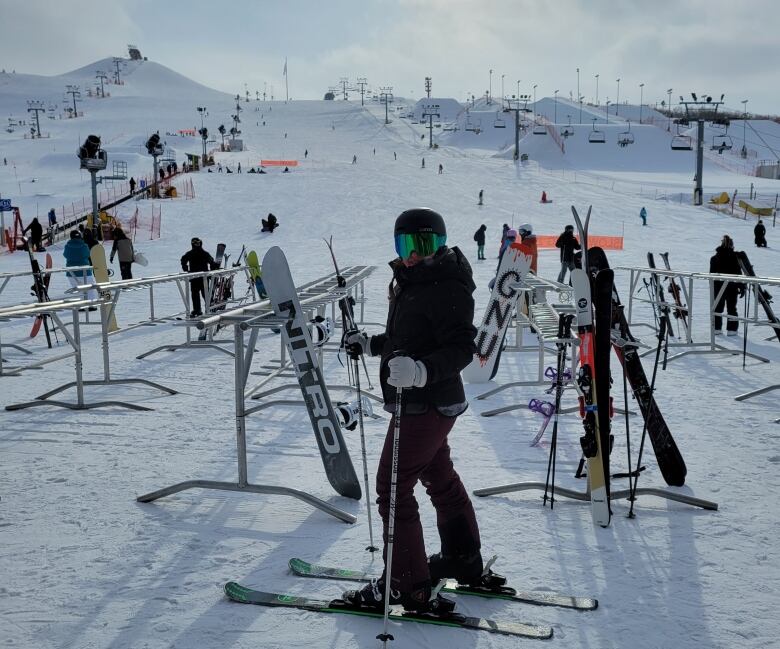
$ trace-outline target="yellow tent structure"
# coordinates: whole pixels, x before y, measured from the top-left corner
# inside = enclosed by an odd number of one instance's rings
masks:
[[[758,205],[741,199],[738,203],[738,206],[743,209],[752,214],[759,216],[771,216],[774,208],[772,206],[762,205]]]
[[[719,194],[714,196],[710,199],[710,203],[717,204],[729,204],[730,200],[728,193],[724,191]]]

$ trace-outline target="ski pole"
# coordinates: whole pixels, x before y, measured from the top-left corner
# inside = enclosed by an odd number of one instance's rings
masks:
[[[357,395],[358,405],[358,417],[364,475],[364,483],[366,498],[367,516],[369,531],[369,546],[365,549],[373,553],[378,549],[374,544],[373,530],[371,514],[371,501],[367,465],[366,446],[364,428],[364,418],[362,394],[359,373],[359,365],[357,359],[353,359],[353,363],[355,384],[355,390]]]
[[[386,648],[388,640],[394,640],[393,635],[388,633],[389,605],[391,590],[391,577],[394,542],[394,534],[399,448],[402,405],[402,388],[398,387],[396,391],[392,455],[390,495],[389,502],[387,551],[386,559],[383,628],[383,632],[376,637],[384,642],[382,646]],[[399,351],[393,355],[400,355]]]
[[[748,320],[749,315],[750,293],[750,288],[746,286],[745,293],[745,316],[743,335],[743,372],[746,368],[746,350],[747,342]]]
[[[649,398],[653,398],[658,367],[662,346],[667,334],[667,314],[662,314],[659,320],[658,344],[657,344],[652,376],[649,388]],[[637,465],[638,469],[634,478],[633,484],[630,488],[630,494],[629,498],[631,502],[630,508],[627,517],[634,518],[634,506],[637,486],[641,464],[648,426],[649,417],[645,417],[640,444]]]

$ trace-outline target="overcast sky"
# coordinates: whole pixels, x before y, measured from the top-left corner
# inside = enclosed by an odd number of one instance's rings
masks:
[[[526,93],[536,84],[539,98],[560,89],[560,95],[576,97],[579,66],[581,94],[590,102],[596,97],[595,74],[599,74],[599,101],[615,100],[620,77],[620,99],[638,103],[642,82],[646,104],[665,99],[667,88],[674,88],[673,98],[691,91],[726,97],[727,106],[739,109],[741,100],[748,99],[750,112],[780,113],[779,39],[780,5],[776,0],[654,0],[359,0],[253,0],[166,2],[144,0],[99,2],[95,0],[0,0],[0,68],[33,74],[60,74],[108,56],[127,56],[127,43],[136,44],[145,56],[206,85],[231,93],[274,88],[275,98],[284,98],[283,65],[287,56],[290,97],[304,99],[319,98],[342,78],[366,77],[371,87],[392,86],[396,95],[419,97],[424,94],[424,76],[433,77],[433,96],[465,98],[467,92],[479,95],[487,91],[492,67],[492,93],[499,96],[503,74],[505,94]]]

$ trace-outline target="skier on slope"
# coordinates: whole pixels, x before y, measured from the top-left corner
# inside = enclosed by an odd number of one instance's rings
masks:
[[[767,247],[766,234],[766,229],[761,219],[759,219],[754,229],[754,235],[755,245],[758,247]]]
[[[384,537],[387,541],[395,417],[401,417],[398,451],[397,493],[394,511],[394,547],[391,571],[391,603],[400,603],[408,610],[442,613],[452,610],[454,603],[440,596],[431,599],[432,584],[443,578],[455,578],[464,583],[504,583],[503,578],[490,572],[484,575],[479,530],[472,504],[450,458],[448,435],[458,417],[468,406],[459,372],[470,363],[475,353],[472,294],[475,288],[470,265],[458,247],[447,248],[444,219],[432,209],[419,208],[404,211],[395,222],[395,240],[398,257],[391,264],[393,276],[389,292],[390,304],[386,332],[370,337],[364,332],[352,332],[346,340],[350,354],[381,355],[380,378],[386,410],[394,412],[381,455],[376,484],[379,509],[384,525]],[[427,559],[414,487],[420,479],[436,508],[441,551]],[[361,589],[346,592],[343,597],[352,604],[380,610],[384,607],[385,579],[384,575]],[[396,388],[403,388],[401,413],[395,413]]]
[[[733,241],[730,236],[724,235],[720,246],[716,247],[716,253],[710,260],[710,273],[714,273],[734,275],[742,275],[741,268],[735,249]],[[714,309],[716,313],[722,314],[725,305],[729,316],[738,316],[737,307],[738,297],[744,295],[745,289],[744,284],[731,281],[726,284],[725,290],[716,304]],[[728,337],[737,335],[739,324],[738,320],[728,319],[726,328]],[[722,315],[714,315],[714,327],[716,335],[721,335]],[[725,282],[720,281],[714,281],[714,293],[717,298]]]
[[[558,238],[555,245],[560,249],[560,254],[561,268],[557,280],[559,283],[563,283],[565,279],[567,270],[570,272],[575,268],[574,252],[582,247],[574,235],[574,226],[567,225],[564,231]]]
[[[194,236],[191,241],[191,250],[184,254],[181,258],[181,266],[183,271],[192,273],[218,269],[219,265],[214,260],[212,256],[203,249],[202,239]],[[203,276],[190,280],[190,284],[193,309],[189,317],[197,317],[202,315],[201,300],[201,295],[205,301],[205,285]]]

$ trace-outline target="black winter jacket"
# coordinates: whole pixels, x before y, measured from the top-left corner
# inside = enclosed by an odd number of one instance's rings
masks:
[[[754,236],[756,242],[762,241],[765,237],[766,233],[766,227],[762,224],[757,224],[754,228]]]
[[[565,230],[558,238],[555,245],[560,249],[560,259],[562,263],[574,262],[574,250],[578,250],[582,247],[570,230]]]
[[[475,232],[474,237],[475,242],[480,246],[485,246],[485,238],[486,226],[483,225]]]
[[[371,337],[371,355],[381,355],[380,379],[386,410],[393,411],[395,407],[396,389],[386,383],[389,372],[387,364],[394,351],[402,351],[413,359],[422,361],[427,371],[427,384],[420,388],[405,389],[402,396],[405,414],[423,414],[431,405],[444,414],[454,416],[466,409],[466,397],[459,372],[471,362],[476,350],[475,342],[476,330],[473,324],[474,304],[472,294],[475,289],[470,265],[459,249],[442,247],[433,258],[407,269],[397,258],[390,265],[393,271],[393,280],[390,284],[389,296],[390,304],[385,333]]]
[[[732,249],[719,246],[716,249],[716,253],[710,260],[710,273],[714,273],[734,275],[742,275],[741,268],[736,252]],[[730,282],[726,288],[727,293],[740,291],[744,288],[743,284]],[[719,290],[720,282],[716,282],[716,290]]]
[[[218,268],[212,256],[202,248],[196,248],[194,247],[181,257],[181,267],[184,272],[202,272],[210,270],[214,270]]]

